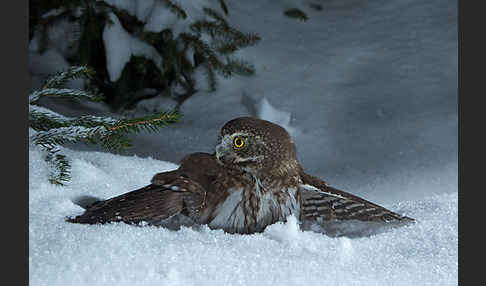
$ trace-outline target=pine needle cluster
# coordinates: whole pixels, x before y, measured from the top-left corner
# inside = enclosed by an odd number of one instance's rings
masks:
[[[253,66],[249,62],[231,57],[231,54],[242,48],[255,45],[261,38],[255,33],[244,33],[230,26],[224,16],[215,10],[210,8],[204,8],[203,11],[212,20],[201,20],[194,22],[191,26],[192,34],[187,33],[180,36],[185,45],[190,47],[197,52],[206,70],[209,83],[210,89],[214,91],[217,83],[214,75],[216,71],[220,73],[225,77],[229,77],[235,74],[247,76],[253,75],[255,71]],[[205,33],[211,37],[211,43],[207,43],[201,39],[201,35]]]
[[[70,164],[65,155],[61,154],[61,146],[69,142],[82,142],[92,144],[98,144],[108,150],[120,150],[131,146],[128,135],[143,131],[156,132],[162,127],[178,121],[179,115],[175,112],[164,112],[143,117],[127,119],[115,119],[106,117],[87,115],[73,118],[62,115],[39,105],[39,101],[44,97],[59,97],[98,102],[103,100],[103,96],[99,94],[94,94],[88,91],[75,89],[63,88],[64,84],[71,79],[82,78],[91,79],[94,74],[93,70],[85,66],[73,66],[48,78],[40,89],[32,91],[29,96],[29,126],[35,131],[29,138],[32,143],[40,147],[45,153],[45,159],[52,167],[49,179],[51,183],[62,185],[70,180]]]

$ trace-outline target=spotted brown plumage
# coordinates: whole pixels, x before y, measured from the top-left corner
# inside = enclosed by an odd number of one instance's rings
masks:
[[[221,129],[220,140],[214,154],[200,153],[191,154],[185,157],[177,170],[156,174],[149,185],[137,190],[106,200],[100,200],[85,206],[86,210],[82,215],[68,219],[69,222],[90,224],[116,222],[156,225],[178,230],[182,226],[207,225],[212,229],[222,229],[227,232],[248,234],[262,231],[269,225],[279,221],[285,221],[290,214],[298,217],[302,230],[312,230],[336,236],[343,235],[351,236],[372,234],[380,230],[414,221],[410,218],[391,211],[361,198],[329,186],[326,182],[316,177],[305,173],[297,159],[295,146],[289,134],[281,127],[268,121],[247,117],[240,117],[227,122]]]

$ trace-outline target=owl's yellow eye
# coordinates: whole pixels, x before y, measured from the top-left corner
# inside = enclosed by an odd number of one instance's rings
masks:
[[[235,137],[233,141],[233,145],[237,148],[241,148],[243,147],[245,143],[243,139],[240,137]]]

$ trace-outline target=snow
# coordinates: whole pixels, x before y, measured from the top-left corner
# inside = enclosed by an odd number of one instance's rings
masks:
[[[72,182],[63,188],[47,182],[48,168],[36,146],[30,146],[29,153],[29,285],[242,285],[319,285],[323,283],[333,285],[457,285],[458,234],[457,203],[457,193],[435,195],[416,201],[411,201],[385,206],[418,219],[419,223],[396,229],[370,237],[358,238],[333,238],[317,233],[300,231],[295,217],[289,217],[288,222],[271,225],[262,234],[246,235],[233,235],[203,227],[199,230],[187,228],[177,231],[154,227],[138,227],[119,223],[104,225],[81,225],[64,222],[65,217],[81,214],[83,210],[72,202],[75,197],[85,195],[108,198],[146,185],[155,173],[175,169],[178,165],[149,158],[115,155],[106,153],[63,150],[72,162]]]
[[[47,76],[54,74],[69,67],[68,62],[66,58],[73,56],[73,51],[77,46],[76,41],[80,31],[79,26],[76,22],[72,22],[67,19],[61,19],[54,25],[48,25],[47,39],[48,43],[47,48],[42,54],[38,53],[41,38],[40,33],[35,33],[28,46],[28,69],[32,78],[31,86],[34,88],[39,88]],[[75,88],[83,88],[83,79],[78,79],[67,83],[66,87]],[[43,17],[55,15],[63,12],[62,8],[45,13]]]
[[[48,76],[56,73],[62,70],[66,70],[70,66],[63,56],[63,55],[54,48],[49,48],[41,55],[37,53],[37,48],[33,40],[29,46],[29,58],[28,69],[31,75],[31,84],[32,88],[40,88]],[[65,87],[74,88],[83,88],[83,79],[77,79],[67,83]]]
[[[256,114],[258,118],[270,121],[283,127],[287,130],[291,136],[296,137],[296,130],[290,126],[291,116],[290,112],[281,111],[272,106],[264,96],[257,104],[257,112]]]
[[[121,75],[124,67],[130,60],[132,55],[137,56],[144,56],[145,58],[153,60],[154,64],[162,70],[162,58],[155,48],[144,42],[134,37],[123,28],[117,16],[110,12],[110,19],[113,23],[110,25],[105,25],[103,32],[103,40],[106,52],[107,69],[111,81],[117,81]]]
[[[172,1],[184,10],[187,16],[185,19],[181,19],[173,12],[167,9],[167,4],[162,1],[146,0],[142,1],[122,0],[105,0],[103,1],[125,11],[134,16],[139,20],[145,23],[144,27],[144,31],[159,32],[166,29],[171,29],[175,38],[182,32],[189,32],[189,26],[194,21],[206,18],[202,8],[207,7],[219,10],[218,8],[219,4],[218,1],[204,0],[197,1],[187,0],[182,0]]]
[[[105,0],[103,1],[118,8],[124,10],[131,15],[137,17],[138,20],[145,22],[147,18],[152,12],[155,2],[154,0],[137,1],[125,0]]]
[[[29,113],[42,113],[47,115],[51,117],[57,118],[63,120],[69,120],[69,118],[58,113],[47,108],[40,106],[29,104]],[[34,96],[29,97],[29,99],[30,101],[38,99],[37,98],[34,93]]]

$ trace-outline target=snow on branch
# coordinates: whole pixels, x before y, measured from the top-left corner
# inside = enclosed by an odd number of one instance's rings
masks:
[[[95,74],[94,70],[85,66],[71,66],[67,70],[59,72],[56,74],[50,77],[45,81],[43,85],[43,89],[48,88],[54,88],[62,86],[68,81],[71,80],[84,77],[90,79]]]
[[[83,90],[71,89],[46,88],[44,89],[38,90],[31,93],[29,97],[29,102],[34,103],[39,100],[40,97],[69,97],[77,99],[84,99],[92,101],[102,101],[103,97],[100,95],[95,95],[89,92]]]

